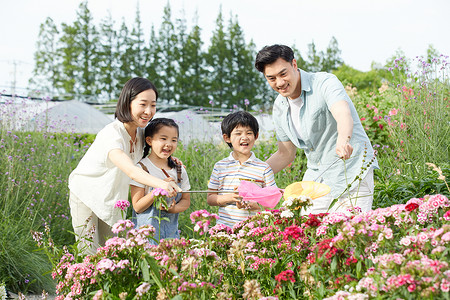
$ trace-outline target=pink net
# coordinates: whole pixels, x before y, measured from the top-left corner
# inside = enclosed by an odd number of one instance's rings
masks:
[[[265,207],[273,208],[277,205],[281,198],[282,194],[279,188],[271,186],[262,188],[256,184],[250,181],[242,180],[238,189],[240,198],[241,196],[244,201],[256,202]]]

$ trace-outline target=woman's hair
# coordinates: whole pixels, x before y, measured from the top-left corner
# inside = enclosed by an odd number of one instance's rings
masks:
[[[264,74],[265,66],[274,62],[278,59],[281,58],[287,62],[292,63],[294,56],[293,50],[289,47],[284,45],[275,44],[275,45],[263,47],[258,53],[256,57],[255,64],[256,69]]]
[[[132,122],[133,120],[131,113],[131,102],[135,99],[137,95],[144,91],[149,90],[153,90],[156,95],[156,99],[158,99],[158,93],[156,88],[148,79],[136,77],[127,81],[124,86],[119,97],[118,102],[116,106],[115,117],[116,118],[123,123]]]
[[[165,118],[156,118],[151,120],[147,126],[146,125],[144,136],[147,137],[153,137],[161,128],[165,126],[172,127],[176,128],[177,131],[177,135],[179,135],[179,127],[173,119]],[[145,142],[143,158],[147,157],[151,147],[146,143]],[[172,159],[170,155],[168,159],[168,164],[170,168],[172,168],[176,167],[176,165],[174,161]]]

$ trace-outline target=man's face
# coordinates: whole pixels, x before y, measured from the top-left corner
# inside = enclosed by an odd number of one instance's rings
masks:
[[[265,66],[264,73],[265,77],[272,88],[277,92],[283,96],[291,99],[295,99],[299,97],[301,92],[300,75],[297,68],[297,64],[294,58],[291,63],[286,61],[282,58],[279,58],[274,62]]]

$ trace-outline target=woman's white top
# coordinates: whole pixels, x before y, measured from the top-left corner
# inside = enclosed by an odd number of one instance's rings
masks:
[[[121,212],[119,208],[113,208],[117,200],[128,200],[129,183],[131,179],[113,163],[108,157],[109,152],[114,149],[119,149],[124,151],[132,160],[135,165],[143,157],[143,128],[137,128],[136,140],[131,154],[131,138],[122,122],[116,120],[105,126],[96,136],[94,141],[81,160],[78,165],[69,176],[69,189],[73,193],[102,220],[111,226],[121,218]]]

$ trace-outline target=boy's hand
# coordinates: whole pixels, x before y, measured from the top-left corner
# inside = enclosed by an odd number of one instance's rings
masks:
[[[220,196],[218,200],[218,204],[221,206],[223,206],[231,204],[236,204],[240,202],[242,198],[240,197],[238,193],[226,193],[228,194],[220,195]]]
[[[254,210],[260,210],[260,208],[257,202],[252,202],[242,201],[242,200],[236,203],[236,204],[239,209]]]

